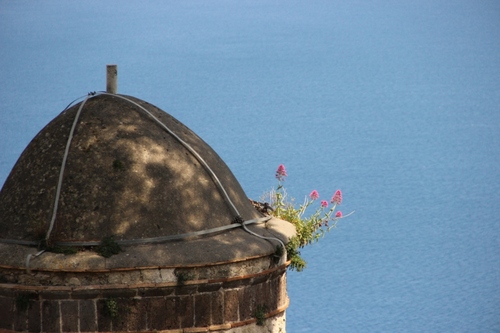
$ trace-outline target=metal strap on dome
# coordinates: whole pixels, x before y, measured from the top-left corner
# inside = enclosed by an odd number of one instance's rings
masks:
[[[27,273],[29,274],[31,273],[30,266],[30,262],[31,258],[35,258],[39,256],[45,252],[45,250],[41,250],[35,254],[28,254],[25,261],[25,265]]]
[[[239,212],[231,200],[228,194],[220,181],[217,176],[202,157],[198,153],[198,152],[176,134],[156,117],[149,111],[141,105],[121,95],[113,94],[102,92],[103,95],[108,95],[120,98],[138,107],[142,110],[148,115],[160,126],[176,139],[180,143],[194,155],[196,159],[200,162],[213,179],[216,185],[222,193],[232,209],[235,216],[240,216]]]
[[[86,102],[90,97],[95,95],[95,93],[89,93],[85,98],[81,104],[78,110],[72,125],[68,138],[62,162],[57,185],[55,198],[54,203],[53,211],[48,231],[47,231],[45,239],[48,240],[53,229],[57,213],[58,206],[62,184],[63,177],[68,154],[71,143],[76,125],[78,121],[80,114]],[[45,252],[45,250],[41,250],[35,254],[28,254],[25,261],[26,269],[27,273],[30,273],[30,261],[32,257],[36,258]],[[63,112],[67,110],[69,106],[73,104],[78,98],[71,102],[63,111]]]
[[[170,241],[180,241],[213,234],[228,230],[239,228],[240,226],[249,233],[263,239],[273,239],[278,241],[284,247],[286,246],[281,239],[274,237],[266,237],[255,233],[247,228],[247,225],[267,222],[273,217],[269,216],[248,220],[241,223],[234,223],[220,227],[196,231],[183,234],[165,236],[148,238],[118,240],[115,242],[119,245],[157,244],[158,243],[162,243]],[[92,246],[98,246],[101,242],[91,242],[54,242],[54,246],[73,246],[77,247]],[[0,239],[0,243],[20,245],[36,246],[40,244],[39,242],[10,239]],[[25,261],[29,264],[29,258],[38,256],[45,251],[41,251],[34,255],[29,254]]]
[[[247,225],[259,223],[264,223],[268,221],[273,217],[268,216],[267,217],[249,220],[239,223],[235,223],[220,227],[182,234],[165,236],[160,237],[129,240],[119,240],[115,242],[120,245],[136,245],[160,243],[170,241],[180,241],[217,233],[224,231],[241,227],[247,232],[259,238],[269,240],[277,240],[280,244],[282,246],[284,255],[281,256],[280,263],[286,256],[286,248],[284,242],[276,237],[270,237],[262,236],[248,229]],[[55,242],[54,246],[72,246],[76,247],[93,246],[97,246],[101,244],[101,242]],[[0,239],[0,243],[14,244],[19,245],[39,245],[39,242],[31,241],[14,240],[6,239]],[[28,274],[31,272],[30,267],[30,262],[32,258],[35,259],[47,251],[45,249],[33,254],[27,254],[25,261],[25,267]]]
[[[243,223],[233,223],[229,225],[203,230],[188,233],[148,238],[135,239],[131,240],[116,240],[116,243],[120,245],[127,245],[150,244],[161,243],[169,241],[176,241],[185,240],[217,233],[228,230],[234,229],[243,226],[243,228],[251,233],[246,227],[248,225],[268,222],[272,217],[267,215],[266,217],[244,221]],[[100,241],[72,241],[68,242],[54,242],[54,246],[72,246],[76,247],[95,246],[100,245]],[[34,246],[38,246],[41,242],[7,239],[0,239],[0,243],[21,245]],[[264,237],[259,235],[258,235],[260,237]]]
[[[222,232],[223,231],[234,229],[242,226],[246,229],[246,225],[261,223],[264,223],[270,220],[272,217],[268,216],[268,217],[261,218],[244,221],[243,223],[235,223],[219,227],[203,230],[181,234],[164,236],[148,238],[134,239],[130,240],[116,240],[116,243],[120,245],[128,245],[151,244],[161,243],[169,241],[181,241]],[[56,242],[55,245],[62,246],[98,246],[101,242],[90,241],[86,242]]]
[[[284,243],[278,237],[267,237],[259,235],[249,230],[246,226],[252,224],[268,222],[272,217],[267,215],[267,217],[249,220],[239,223],[235,223],[220,227],[182,234],[131,240],[119,240],[115,242],[120,245],[136,245],[160,243],[170,241],[180,241],[213,234],[232,229],[239,228],[241,225],[245,231],[254,235],[260,238],[269,240],[273,239],[278,241],[282,246],[286,255],[286,251]],[[55,242],[54,246],[72,246],[76,247],[93,246],[97,246],[101,244],[101,242]],[[40,242],[6,239],[0,239],[0,243],[20,245],[28,245],[38,246]],[[35,259],[47,251],[43,249],[34,254],[27,254],[25,261],[25,267],[28,274],[31,272],[30,267],[31,258]]]
[[[59,175],[54,202],[53,212],[50,223],[45,239],[48,240],[53,229],[57,213],[58,206],[62,184],[67,158],[75,129],[81,112],[86,102],[90,97],[95,94],[89,93],[83,101],[80,106],[78,110],[72,125],[68,138],[63,158]]]
[[[245,231],[259,238],[267,240],[277,240],[280,244],[283,250],[284,258],[288,257],[287,256],[286,253],[287,253],[285,244],[284,243],[282,240],[276,237],[268,237],[260,235],[252,231],[247,228],[245,223],[241,223],[242,226]]]
[[[268,222],[272,217],[268,215],[267,217],[249,220],[239,223],[235,223],[228,225],[204,230],[182,234],[140,239],[126,240],[117,240],[116,243],[120,245],[132,245],[155,244],[171,241],[179,241],[186,240],[217,233],[241,227],[247,232],[261,239],[278,241],[283,249],[283,254],[282,258],[286,258],[286,247],[283,241],[277,237],[268,237],[260,235],[248,229],[246,225]],[[99,241],[93,241],[81,242],[75,241],[73,242],[54,242],[54,246],[80,247],[97,246],[102,243]],[[6,239],[0,239],[0,243],[13,244],[17,245],[38,246],[41,242],[17,240]],[[35,258],[44,253],[45,249],[35,254],[29,254],[26,258],[26,269],[29,274],[30,268],[29,270],[30,259]]]

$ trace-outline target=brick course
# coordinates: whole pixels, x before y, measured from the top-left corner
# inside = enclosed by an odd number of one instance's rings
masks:
[[[171,283],[125,285],[121,284],[86,286],[63,287],[45,286],[22,286],[2,284],[11,287],[0,296],[0,308],[7,310],[0,312],[0,329],[16,331],[42,332],[150,332],[154,331],[185,332],[231,331],[231,327],[244,327],[255,322],[255,312],[258,307],[264,307],[271,316],[282,313],[287,305],[285,267],[278,268],[258,274],[216,280],[187,280],[184,285],[175,285]],[[30,305],[23,311],[15,311],[16,297],[21,294],[27,296]],[[106,302],[112,298],[118,306],[118,316],[111,319]]]

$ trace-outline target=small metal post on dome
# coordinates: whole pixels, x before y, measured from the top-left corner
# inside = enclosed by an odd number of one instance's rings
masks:
[[[106,80],[107,78],[106,88],[106,92],[112,94],[116,94],[117,92],[117,65],[107,65],[107,75]]]

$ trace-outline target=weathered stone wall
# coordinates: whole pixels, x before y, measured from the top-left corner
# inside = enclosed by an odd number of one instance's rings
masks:
[[[0,331],[57,332],[107,332],[111,331],[132,332],[162,331],[169,332],[204,332],[215,331],[231,333],[256,332],[285,332],[285,310],[288,305],[286,290],[286,265],[270,267],[268,257],[241,263],[203,267],[142,269],[95,273],[84,272],[67,274],[59,272],[35,272],[30,275],[23,271],[14,271],[3,268],[0,272],[4,283],[0,283]]]

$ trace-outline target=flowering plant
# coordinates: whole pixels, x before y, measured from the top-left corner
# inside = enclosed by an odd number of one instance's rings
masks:
[[[289,242],[286,247],[288,258],[291,262],[290,269],[295,269],[300,272],[305,268],[306,263],[300,255],[299,249],[305,246],[316,242],[335,226],[340,218],[346,217],[353,213],[343,216],[341,211],[335,211],[336,207],[342,203],[342,194],[341,190],[337,190],[329,201],[325,200],[321,200],[319,206],[311,215],[305,216],[306,210],[320,198],[318,191],[314,189],[304,200],[303,204],[296,207],[293,199],[288,199],[288,195],[283,185],[286,177],[288,176],[284,165],[282,163],[278,168],[275,176],[278,181],[278,187],[270,191],[263,199],[269,201],[271,210],[270,214],[276,217],[287,221],[293,224],[296,229],[296,235]]]

